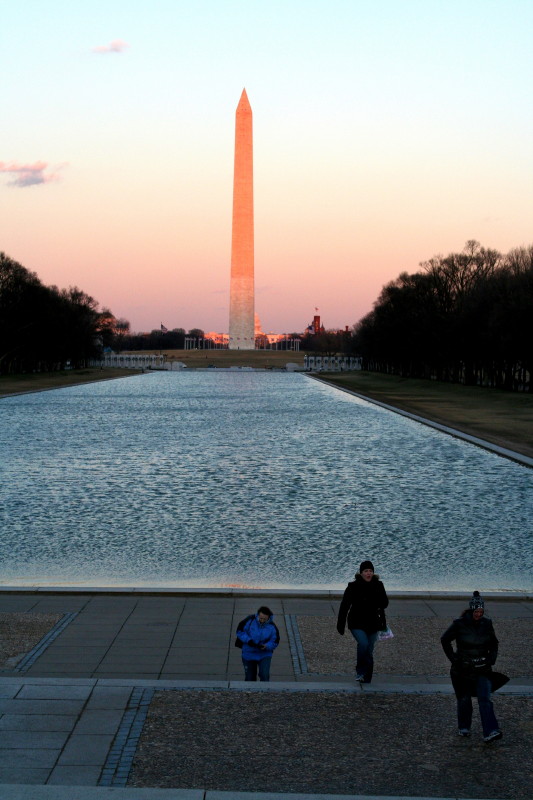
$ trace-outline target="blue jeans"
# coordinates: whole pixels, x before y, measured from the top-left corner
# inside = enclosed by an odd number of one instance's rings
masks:
[[[499,725],[494,713],[493,706],[490,698],[492,686],[490,679],[486,676],[481,675],[474,679],[476,681],[477,697],[484,737],[488,735],[495,730],[499,730]],[[472,720],[473,707],[470,691],[467,693],[465,687],[465,692],[457,696],[457,705],[458,727],[461,729],[470,729]]]
[[[374,646],[377,640],[378,632],[369,634],[361,629],[351,629],[352,634],[357,643],[356,676],[363,675],[365,683],[371,683],[373,672],[373,654]]]
[[[270,657],[266,657],[259,660],[247,660],[242,658],[245,674],[245,681],[256,681],[257,677],[257,673],[259,673],[259,680],[267,682],[270,680],[270,666],[272,658]]]

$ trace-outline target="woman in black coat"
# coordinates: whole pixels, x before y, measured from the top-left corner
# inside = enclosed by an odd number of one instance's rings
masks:
[[[362,683],[371,683],[373,671],[373,652],[378,633],[384,626],[384,615],[383,611],[388,605],[388,600],[383,583],[379,580],[379,576],[374,573],[374,568],[371,561],[362,561],[354,581],[349,583],[344,593],[338,614],[337,629],[340,634],[344,635],[346,622],[357,644],[356,679]]]
[[[484,603],[477,590],[473,595],[468,608],[450,626],[441,637],[441,643],[445,653],[451,663],[450,674],[457,700],[458,734],[466,738],[470,733],[473,709],[471,696],[477,696],[483,731],[484,742],[488,743],[502,737],[491,700],[491,693],[508,681],[507,677],[491,670],[498,655],[498,643],[491,620],[484,616]],[[452,641],[456,641],[456,651],[452,645]]]

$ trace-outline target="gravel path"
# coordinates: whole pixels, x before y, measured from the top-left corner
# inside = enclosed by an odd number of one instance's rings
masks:
[[[49,614],[26,612],[0,612],[0,668],[12,668],[48,633],[61,618],[63,614]]]
[[[472,798],[503,798],[507,800],[531,800],[533,773],[531,742],[533,731],[533,698],[496,697],[495,706],[505,738],[488,746],[483,743],[476,710],[472,737],[464,740],[456,735],[454,697],[439,695],[367,695],[363,694],[205,691],[164,691],[155,694],[135,758],[128,786],[218,789],[229,791],[263,791],[356,794],[390,794]]]
[[[438,618],[404,617],[388,617],[388,622],[395,635],[393,639],[377,644],[374,651],[375,665],[375,674],[416,676],[421,675],[449,675],[449,663],[444,654],[440,642],[440,637],[448,625]],[[336,630],[336,621],[333,617],[315,616],[298,616],[297,620],[309,672],[321,674],[354,674],[356,645],[349,630],[341,637]],[[533,618],[516,618],[495,623],[496,634],[499,640],[499,653],[496,669],[512,678],[530,675],[533,662]]]

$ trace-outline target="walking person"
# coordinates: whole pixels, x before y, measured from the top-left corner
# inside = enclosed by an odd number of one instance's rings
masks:
[[[367,560],[361,563],[354,581],[349,582],[340,605],[337,623],[338,634],[344,635],[346,624],[357,643],[356,680],[362,683],[370,683],[372,679],[374,662],[373,657],[374,646],[378,637],[378,632],[385,627],[384,609],[388,606],[389,601],[383,584],[375,573],[373,563]]]
[[[245,673],[245,681],[256,681],[258,674],[260,681],[268,682],[270,678],[270,668],[273,652],[278,645],[280,640],[279,630],[273,620],[273,613],[267,606],[261,606],[256,614],[252,614],[239,622],[236,633],[237,637],[236,646],[242,647],[242,661]]]
[[[491,620],[484,616],[484,602],[478,591],[475,591],[467,609],[450,626],[441,637],[441,643],[444,651],[451,663],[450,674],[457,701],[458,734],[464,737],[470,736],[473,710],[472,697],[477,697],[483,732],[483,739],[487,743],[497,740],[503,735],[495,715],[491,697],[491,693],[507,682],[508,678],[500,673],[491,671],[498,655],[498,643]],[[452,644],[455,640],[456,646],[455,652]]]

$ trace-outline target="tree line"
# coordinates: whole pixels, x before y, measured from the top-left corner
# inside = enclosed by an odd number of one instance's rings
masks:
[[[109,309],[99,310],[95,300],[77,287],[61,290],[54,286],[45,286],[35,274],[0,251],[0,374],[8,374],[38,371],[54,371],[63,369],[67,366],[78,368],[85,366],[89,360],[100,356],[103,347],[110,344],[121,331],[130,327],[126,320],[117,320]]]
[[[471,239],[461,253],[438,256],[420,264],[421,270],[413,274],[403,272],[393,281],[384,286],[371,312],[353,327],[353,349],[362,356],[364,369],[418,378],[427,378],[473,385],[483,385],[518,391],[533,391],[531,377],[533,366],[533,246],[517,248],[504,255],[495,250],[485,248]]]
[[[330,355],[341,353],[362,355],[364,369],[412,377],[490,386],[519,391],[533,391],[531,377],[533,366],[533,246],[517,248],[505,255],[469,240],[462,252],[436,257],[420,264],[420,271],[412,274],[405,272],[384,286],[371,312],[353,326],[352,331],[322,331],[316,334],[289,334],[293,338],[300,338],[302,350]],[[74,368],[85,366],[90,359],[100,357],[103,351],[183,349],[186,336],[204,338],[203,330],[195,328],[186,333],[183,328],[155,329],[148,333],[131,333],[128,320],[117,319],[108,308],[99,310],[97,301],[75,286],[65,290],[43,285],[37,276],[4,254],[0,252],[0,374],[64,369],[68,365]]]
[[[122,336],[116,337],[114,341],[114,349],[118,351],[123,350],[131,351],[156,350],[184,349],[185,345],[185,338],[190,337],[200,339],[204,339],[204,331],[198,328],[194,328],[187,332],[182,327],[178,327],[171,330],[164,328],[154,329],[149,332],[129,332]]]

